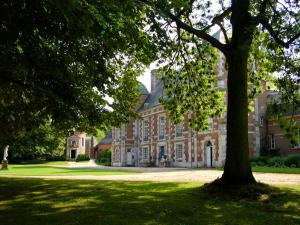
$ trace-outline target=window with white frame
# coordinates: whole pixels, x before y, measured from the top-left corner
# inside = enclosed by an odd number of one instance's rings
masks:
[[[296,138],[296,143],[294,147],[296,148],[300,148],[300,128],[298,128],[297,131],[298,131],[296,135],[297,135]]]
[[[82,146],[84,146],[84,138],[82,138]]]
[[[149,159],[149,149],[146,147],[144,147],[143,150],[143,161],[148,161]]]
[[[183,144],[175,144],[176,158],[178,160],[182,160],[183,156]]]
[[[264,117],[262,115],[260,118],[260,125],[263,126],[264,126]]]
[[[175,126],[175,136],[178,137],[182,137],[183,135],[183,125],[181,124],[179,124]]]
[[[268,137],[270,137],[270,149],[275,149],[276,147],[276,143],[275,136],[276,135],[272,134]]]
[[[143,139],[144,141],[148,141],[149,139],[149,121],[148,120],[144,120],[143,123]]]
[[[164,139],[165,135],[165,119],[164,117],[160,117],[159,120],[159,138],[160,140]]]
[[[77,146],[77,142],[75,140],[71,140],[70,142],[70,146],[74,147]]]

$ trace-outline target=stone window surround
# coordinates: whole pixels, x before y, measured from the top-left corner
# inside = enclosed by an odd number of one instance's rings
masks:
[[[142,123],[143,127],[142,125],[142,138],[143,142],[149,142],[150,132],[150,128],[149,119],[144,118],[143,122]],[[145,122],[147,122],[148,127],[147,129],[147,133],[145,133]]]
[[[270,139],[270,149],[274,150],[276,147],[276,139],[275,134],[271,134],[269,135]]]
[[[165,116],[160,115],[159,117],[158,115],[158,136],[159,140],[164,140],[165,138],[165,130],[166,120]],[[163,128],[162,126],[162,122],[161,124],[162,120],[164,122],[163,124]]]
[[[142,149],[142,162],[149,162],[150,160],[150,156],[149,147],[147,146],[143,146]],[[147,153],[147,154],[144,153],[148,152]]]
[[[184,147],[184,142],[176,142],[178,143],[174,143],[174,146],[175,150],[174,148],[175,152],[174,150],[175,154],[175,160],[178,161],[183,161],[184,157],[184,149],[185,145]],[[180,158],[178,158],[177,151],[177,146],[180,146],[181,144],[182,148],[181,151],[182,149],[182,157]]]
[[[179,139],[183,138],[184,128],[183,124],[181,123],[176,125],[175,126],[175,138],[179,138]],[[181,132],[178,132],[178,128],[179,130],[181,127]],[[181,135],[178,135],[179,134]]]
[[[300,128],[296,129],[298,130],[297,135],[297,143],[292,147],[296,149],[296,148],[300,148]]]

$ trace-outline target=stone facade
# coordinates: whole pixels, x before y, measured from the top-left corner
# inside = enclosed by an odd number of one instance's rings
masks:
[[[87,154],[88,152],[89,147],[86,143],[87,138],[85,133],[81,133],[75,132],[75,134],[67,138],[67,142],[66,155],[67,160],[76,160],[77,156],[80,154]]]

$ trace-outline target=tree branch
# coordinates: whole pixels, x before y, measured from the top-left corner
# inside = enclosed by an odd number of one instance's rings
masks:
[[[180,20],[181,19],[177,16],[168,11],[165,11],[156,7],[154,4],[147,0],[136,0],[139,2],[147,5],[155,9],[156,10],[160,11],[176,23],[179,28],[184,30],[190,33],[195,35],[200,38],[208,42],[214,47],[226,54],[226,45],[221,43],[220,41],[205,32],[207,30],[215,24],[212,24],[209,26],[201,30],[195,29],[195,28]],[[231,10],[231,8],[227,9],[214,20],[219,20],[227,15],[228,15]]]
[[[200,38],[210,43],[212,46],[217,48],[225,54],[226,50],[225,45],[210,35],[201,30],[196,29],[180,20],[178,17],[169,12],[168,15],[173,21],[175,21],[178,27],[190,33],[195,35]]]
[[[273,28],[268,22],[266,18],[263,18],[259,20],[259,21],[265,29],[267,29],[271,36],[272,36],[276,43],[286,48],[288,48],[290,44],[300,37],[300,32],[296,34],[290,39],[286,42],[281,39],[280,38]]]
[[[232,8],[230,7],[224,11],[219,15],[215,16],[212,21],[212,23],[217,24],[217,22],[219,22],[223,21],[224,18],[229,15],[229,14],[232,10]]]
[[[224,27],[221,23],[222,22],[217,21],[216,23],[220,28],[225,38],[225,42],[228,44],[230,42],[226,31]]]

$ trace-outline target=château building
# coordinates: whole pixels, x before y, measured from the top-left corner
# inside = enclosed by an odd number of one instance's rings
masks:
[[[137,110],[142,119],[132,121],[117,128],[112,128],[112,166],[151,166],[190,167],[219,167],[224,165],[226,154],[226,112],[223,118],[212,118],[210,124],[210,129],[203,132],[198,132],[187,126],[187,117],[182,124],[175,125],[169,118],[167,113],[163,106],[160,104],[159,99],[163,96],[164,88],[163,82],[159,78],[156,70],[151,71],[151,90],[150,94],[142,84],[141,92],[140,105]],[[266,98],[261,97],[255,100],[254,107],[254,112],[249,113],[248,121],[249,149],[249,155],[259,154],[262,142],[261,136],[265,131],[265,126],[261,126],[261,118],[265,116],[266,112]],[[217,64],[218,79],[218,88],[224,92],[224,104],[226,104],[227,73],[224,69],[224,60],[221,56]]]

